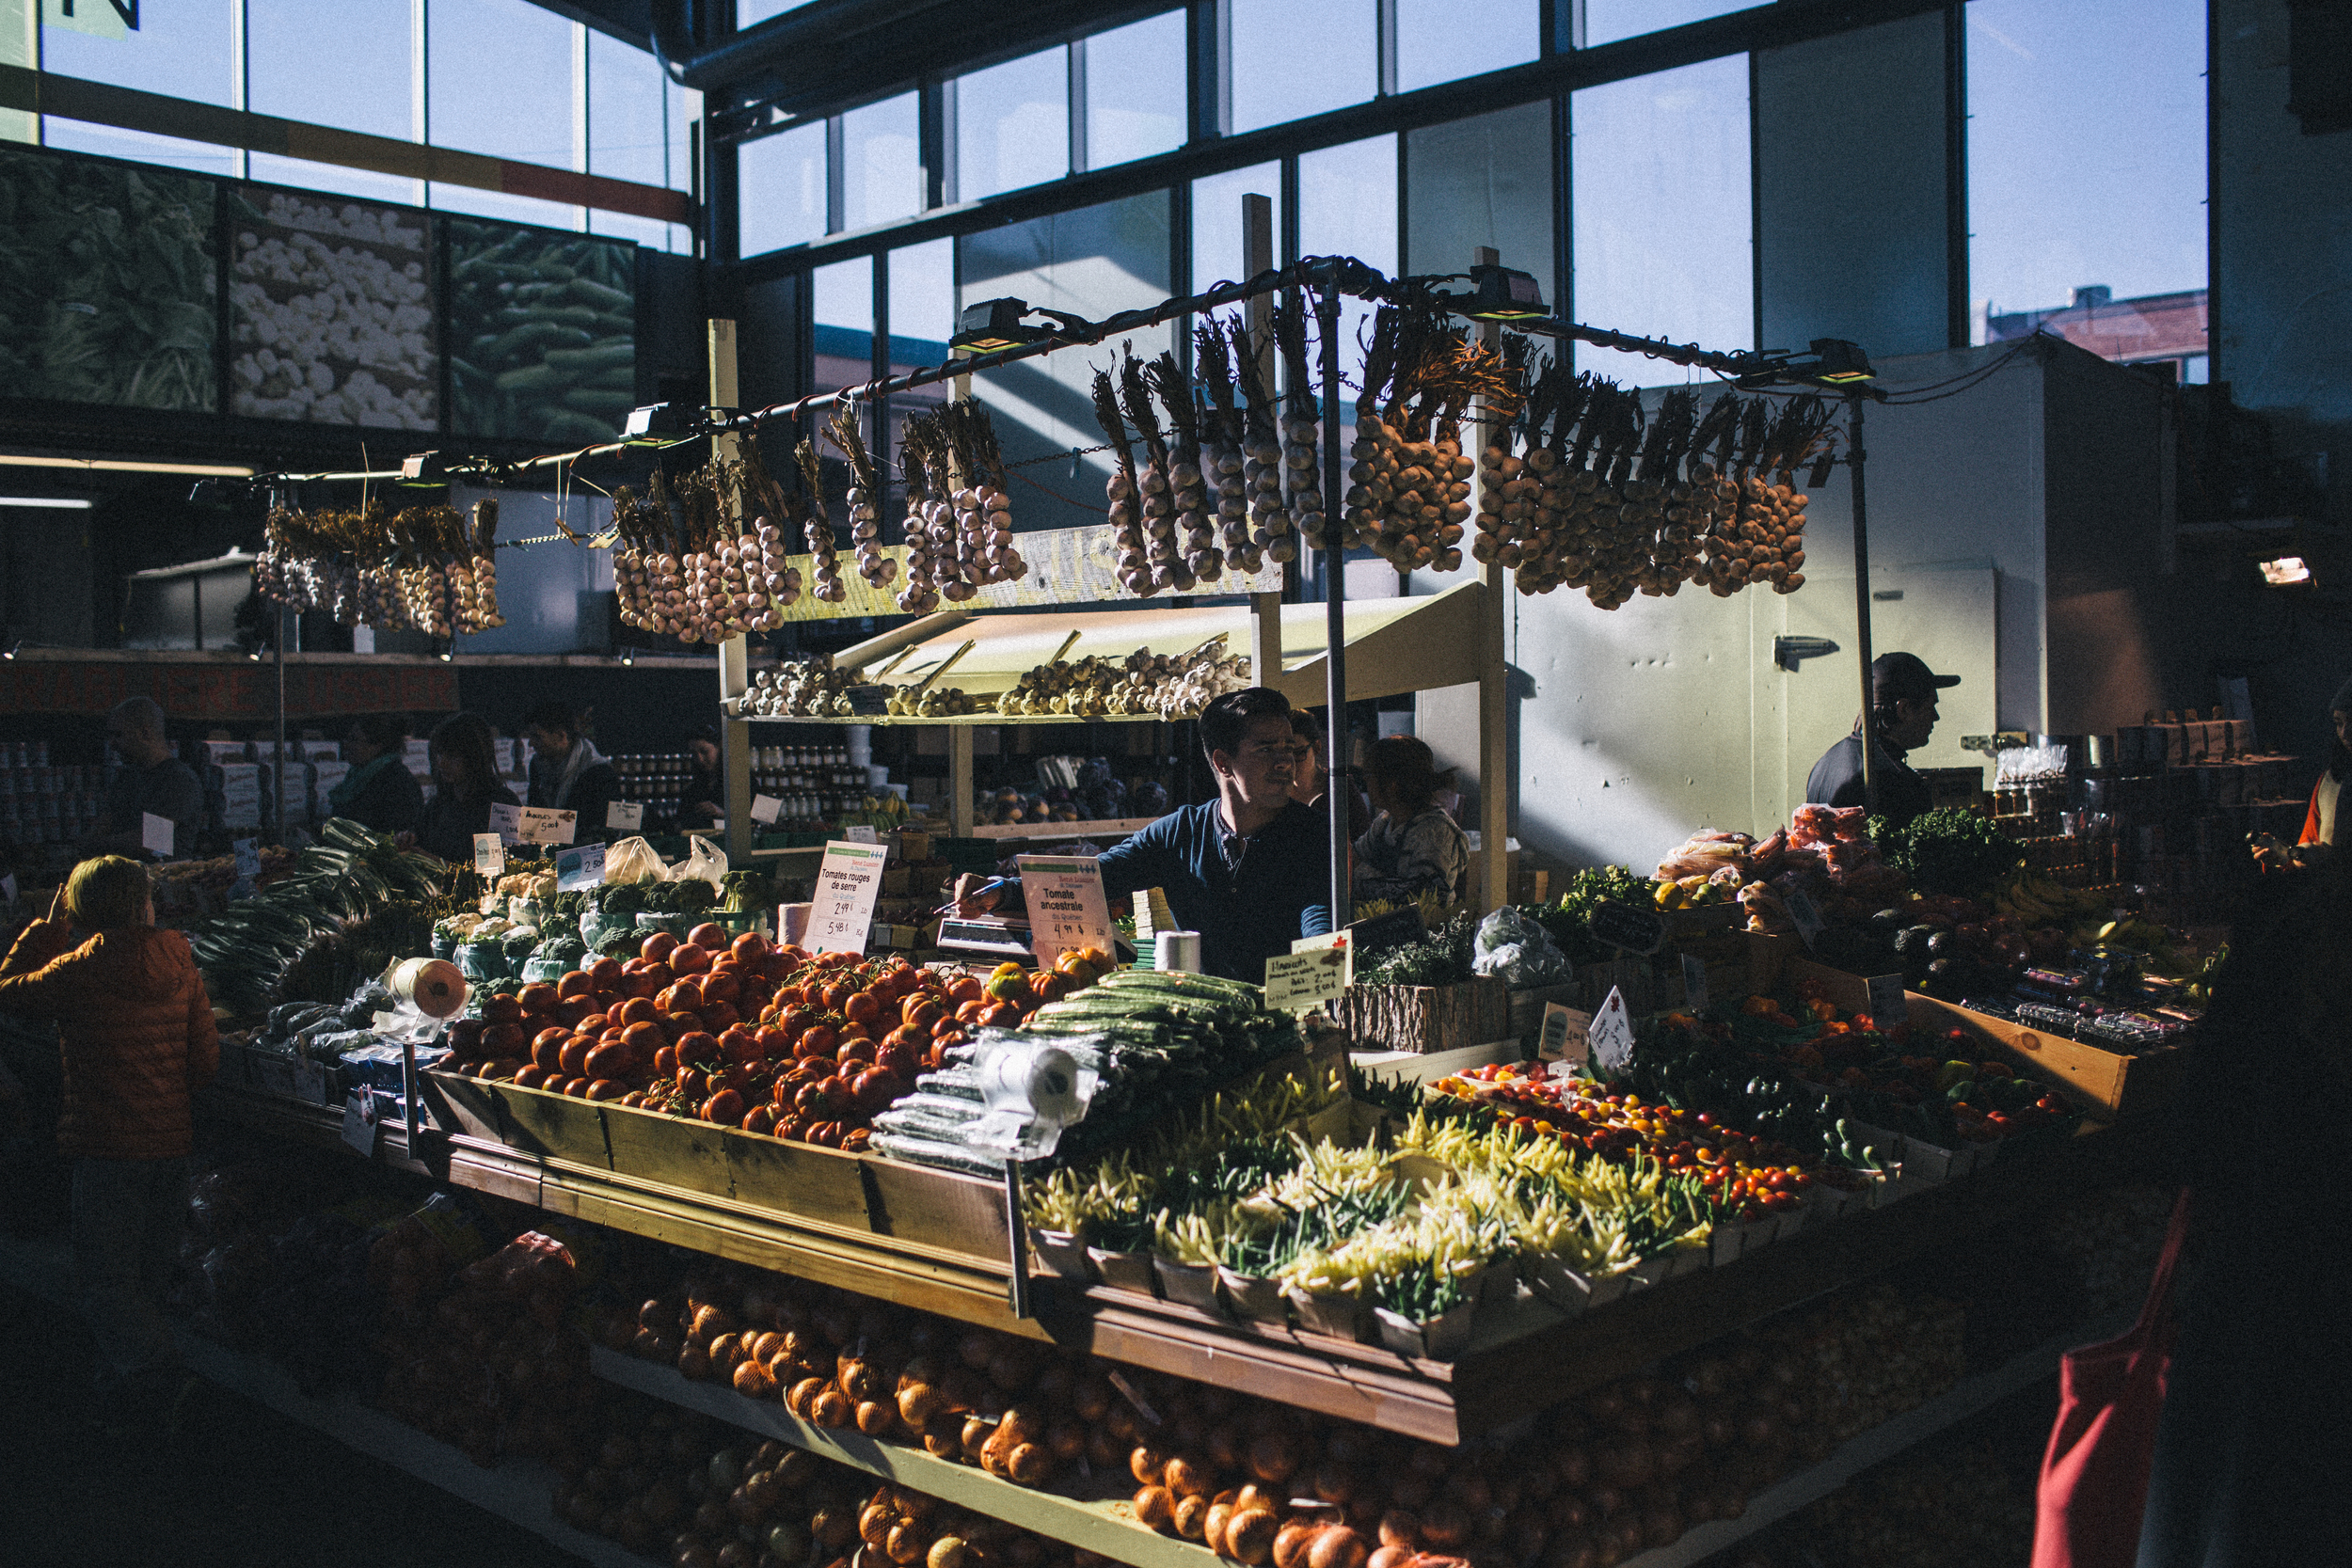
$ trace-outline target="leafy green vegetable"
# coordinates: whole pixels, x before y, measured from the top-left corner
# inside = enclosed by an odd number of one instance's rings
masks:
[[[1645,910],[1652,908],[1657,883],[1651,879],[1634,875],[1628,867],[1612,865],[1580,870],[1572,875],[1558,904],[1528,911],[1549,933],[1573,963],[1610,961],[1619,956],[1618,951],[1597,942],[1589,934],[1589,922],[1596,907],[1604,902],[1615,902]]]
[[[11,395],[114,405],[211,412],[216,406],[217,277],[214,251],[215,187],[201,179],[56,154],[12,151],[0,155],[0,372]]]
[[[1413,986],[1443,986],[1470,979],[1478,915],[1466,911],[1422,938],[1383,954],[1357,973],[1358,983]]]
[[[2001,879],[2023,865],[2023,850],[1987,818],[1960,808],[1944,807],[1925,812],[1904,828],[1883,826],[1878,840],[1883,857],[1906,875],[1915,892],[1985,899],[1994,893]]]

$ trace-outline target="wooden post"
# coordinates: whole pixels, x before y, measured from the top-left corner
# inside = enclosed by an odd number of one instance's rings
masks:
[[[976,726],[968,723],[947,724],[949,753],[949,828],[951,836],[967,838],[973,835],[977,818],[974,790]]]
[[[1480,909],[1485,913],[1510,902],[1508,840],[1511,820],[1505,620],[1510,586],[1505,568],[1497,561],[1483,563],[1479,643],[1479,697]],[[1486,481],[1482,452],[1498,433],[1473,423],[1472,516],[1476,516]],[[1499,325],[1480,322],[1473,329],[1479,341],[1492,344],[1500,336]],[[1475,265],[1497,265],[1500,254],[1492,247],[1479,246],[1472,252]],[[1473,420],[1485,416],[1484,400],[1473,404]]]
[[[748,864],[753,847],[751,723],[735,712],[728,712],[722,721],[723,805],[726,826],[726,849],[731,865]],[[715,317],[707,321],[708,402],[714,407],[734,408],[738,399],[736,322]],[[739,700],[748,689],[748,636],[739,633],[721,644],[718,651],[722,705]],[[712,437],[718,456],[732,458],[738,454],[742,437],[731,434]]]
[[[1251,681],[1258,686],[1277,686],[1283,671],[1282,631],[1280,616],[1280,592],[1252,593]],[[1244,253],[1243,275],[1246,279],[1274,267],[1274,234],[1271,198],[1252,192],[1242,197]],[[1263,386],[1272,388],[1277,381],[1277,355],[1271,328],[1271,297],[1261,294],[1247,300],[1244,317]]]

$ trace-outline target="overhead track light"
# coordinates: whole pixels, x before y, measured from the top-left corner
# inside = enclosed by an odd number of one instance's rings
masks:
[[[1505,324],[1547,319],[1549,313],[1543,300],[1540,285],[1532,274],[1493,264],[1482,264],[1470,269],[1474,292],[1455,303],[1454,309],[1474,320]]]

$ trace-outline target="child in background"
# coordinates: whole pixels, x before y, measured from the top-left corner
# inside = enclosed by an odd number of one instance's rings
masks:
[[[176,1259],[186,1203],[192,1139],[191,1098],[216,1071],[220,1054],[211,1004],[183,934],[156,929],[147,870],[131,860],[109,856],[82,862],[59,890],[47,918],[29,924],[0,965],[0,1009],[57,1021],[62,1039],[64,1099],[58,1134],[59,1151],[73,1162],[72,1216],[75,1285],[98,1344],[101,1413],[115,1418],[167,1411],[187,1387],[161,1302]]]
[[[1429,746],[1412,736],[1391,736],[1376,741],[1370,750],[1366,769],[1371,803],[1379,814],[1355,844],[1354,896],[1402,904],[1416,901],[1424,891],[1433,891],[1448,905],[1462,895],[1469,863],[1468,837],[1435,800],[1452,770],[1437,771]]]

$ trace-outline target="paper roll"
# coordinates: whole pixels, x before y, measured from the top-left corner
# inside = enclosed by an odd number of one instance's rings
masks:
[[[1154,968],[1160,971],[1200,972],[1200,938],[1198,932],[1163,930],[1154,935]]]
[[[396,1000],[412,1005],[428,1017],[444,1020],[461,1012],[469,993],[468,982],[456,966],[441,959],[420,958],[405,960],[396,966],[388,987]]]

